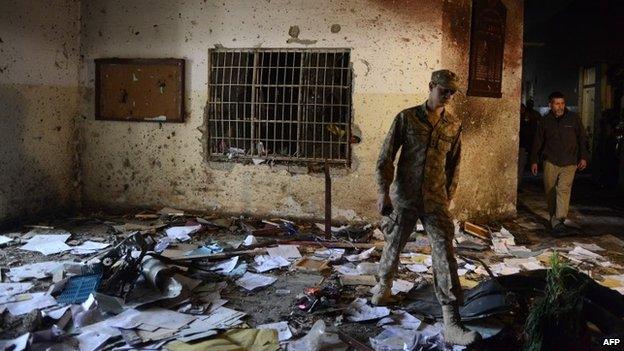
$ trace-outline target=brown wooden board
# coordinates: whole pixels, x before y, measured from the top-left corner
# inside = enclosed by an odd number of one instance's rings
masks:
[[[176,122],[184,122],[184,59],[130,59],[106,58],[95,60],[95,107],[96,119],[101,120],[136,121]]]
[[[502,85],[503,58],[505,34],[506,16],[506,7],[498,0],[473,0],[470,51],[469,74],[469,78],[467,95],[474,96],[494,97],[498,98],[502,97],[501,89]]]

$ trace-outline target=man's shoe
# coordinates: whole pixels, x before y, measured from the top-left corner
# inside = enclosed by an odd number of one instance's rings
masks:
[[[552,230],[552,235],[555,236],[563,236],[567,233],[568,229],[565,225],[564,223],[559,223],[555,225]]]
[[[442,305],[443,318],[444,322],[444,338],[446,342],[455,345],[467,346],[477,341],[481,340],[481,336],[478,332],[469,330],[462,325],[458,307],[454,305]]]

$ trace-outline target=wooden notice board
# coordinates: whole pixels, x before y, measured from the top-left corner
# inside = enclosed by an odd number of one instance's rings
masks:
[[[506,9],[500,0],[473,0],[472,13],[471,39],[470,44],[469,78],[467,95],[501,98],[502,94],[501,90],[502,84],[503,60],[506,19]]]
[[[96,119],[103,120],[134,121],[184,122],[184,59],[129,59],[107,58],[95,60],[95,71]]]

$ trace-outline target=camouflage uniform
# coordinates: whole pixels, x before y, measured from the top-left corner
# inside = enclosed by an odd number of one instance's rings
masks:
[[[388,282],[392,280],[398,264],[399,256],[412,232],[418,218],[420,218],[427,234],[432,248],[432,261],[436,296],[441,304],[462,303],[462,293],[457,272],[457,265],[452,244],[454,228],[448,206],[456,188],[460,156],[460,147],[461,121],[445,112],[434,127],[428,122],[426,103],[403,111],[396,116],[383,145],[377,164],[377,173],[378,185],[381,192],[390,191],[395,212],[382,220],[382,229],[387,237],[379,267],[379,277],[382,282]],[[401,152],[394,181],[394,161],[399,148]]]

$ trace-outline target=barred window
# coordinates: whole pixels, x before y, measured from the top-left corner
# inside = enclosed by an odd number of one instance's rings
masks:
[[[327,162],[337,164],[350,164],[351,112],[351,80],[350,51],[346,49],[214,49],[210,51],[208,122],[209,154],[211,160],[239,159],[244,160],[274,160],[280,162]]]

